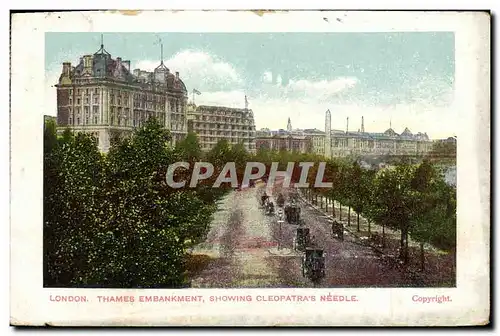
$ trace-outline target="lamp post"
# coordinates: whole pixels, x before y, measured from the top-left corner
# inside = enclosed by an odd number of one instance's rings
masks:
[[[281,215],[280,218],[278,221],[279,227],[279,232],[278,245],[278,249],[279,251],[282,247],[282,224],[285,222],[281,219]]]

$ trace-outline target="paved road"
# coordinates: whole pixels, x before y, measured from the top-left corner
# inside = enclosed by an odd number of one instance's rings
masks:
[[[193,253],[206,255],[212,258],[203,270],[192,278],[192,287],[211,288],[264,287],[397,287],[418,285],[394,266],[383,262],[371,248],[357,244],[354,239],[347,236],[343,242],[331,236],[331,221],[301,200],[302,214],[317,246],[323,248],[326,253],[326,276],[320,283],[314,284],[302,277],[301,266],[301,254],[291,250],[296,227],[285,222],[280,226],[275,216],[266,216],[259,203],[262,186],[241,191],[230,192],[220,203],[220,209],[215,216],[206,242],[194,249]],[[279,187],[272,190],[275,194],[279,191]],[[282,242],[278,249],[278,241]]]

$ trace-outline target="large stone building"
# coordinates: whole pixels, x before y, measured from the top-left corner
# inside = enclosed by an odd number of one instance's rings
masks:
[[[337,157],[368,155],[424,155],[431,151],[434,143],[429,138],[426,133],[420,133],[414,134],[407,128],[400,134],[396,133],[391,127],[382,133],[365,132],[364,125],[364,121],[362,116],[361,127],[357,132],[352,132],[348,130],[348,125],[349,119],[347,119],[347,127],[345,131],[339,130],[330,130],[330,150],[326,150],[328,145],[325,140],[326,136],[323,136],[323,144],[319,139],[313,144],[313,151],[317,153],[322,153],[326,156]],[[329,114],[327,110],[325,121],[330,122]],[[324,130],[331,129],[330,125],[326,125]]]
[[[140,126],[150,117],[154,117],[164,126],[171,131],[173,138],[173,143],[183,138],[187,132],[187,90],[178,73],[171,73],[162,60],[157,68],[152,72],[136,69],[131,72],[130,61],[119,58],[113,59],[101,43],[101,48],[92,55],[86,55],[81,58],[78,64],[74,66],[69,62],[64,63],[57,87],[57,121],[59,129],[64,129],[68,127],[77,132],[84,132],[94,134],[97,140],[100,150],[107,152],[113,139],[123,136],[128,136],[134,128]]]
[[[301,130],[292,130],[291,121],[289,117],[287,126],[287,130],[281,129],[275,131],[265,128],[257,131],[255,141],[257,149],[262,148],[278,151],[283,150],[302,153],[310,152],[312,147],[310,138]]]
[[[318,129],[305,129],[302,131],[306,138],[309,139],[310,147],[310,151],[315,154],[320,155],[325,155],[325,145],[324,147],[326,135],[327,133]]]
[[[245,108],[233,108],[217,106],[204,106],[206,105],[197,106],[193,104],[188,105],[189,130],[197,134],[200,142],[201,150],[208,151],[214,147],[216,143],[222,139],[226,139],[232,145],[242,143],[249,152],[255,153],[255,127],[253,111],[246,106]]]

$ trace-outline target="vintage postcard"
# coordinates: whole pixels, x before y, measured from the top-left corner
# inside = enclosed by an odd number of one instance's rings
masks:
[[[12,17],[11,204],[11,324],[61,326],[445,326],[489,324],[490,317],[490,138],[490,16],[484,12],[180,11],[104,12],[19,13]]]

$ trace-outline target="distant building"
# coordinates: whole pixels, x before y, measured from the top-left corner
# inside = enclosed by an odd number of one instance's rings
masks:
[[[163,126],[171,131],[174,143],[183,138],[187,132],[187,90],[178,73],[173,74],[165,65],[162,60],[157,68],[152,72],[136,69],[131,72],[130,61],[119,58],[113,59],[101,43],[101,48],[95,53],[91,55],[84,55],[75,67],[69,62],[64,63],[57,87],[57,122],[60,130],[68,127],[77,132],[83,132],[92,134],[96,137],[100,150],[107,152],[113,139],[130,135],[134,128],[140,126],[151,117],[155,117]]]
[[[457,141],[457,137],[455,136],[451,137],[449,137],[445,139],[437,139],[433,141],[436,143],[443,143],[452,144],[456,145]]]
[[[255,141],[257,149],[262,148],[279,151],[283,150],[302,153],[310,152],[312,148],[311,139],[301,130],[293,130],[292,127],[290,118],[288,118],[287,130],[282,129],[276,130],[262,129],[256,132],[256,139]]]
[[[303,129],[303,134],[308,138],[311,145],[311,151],[315,154],[319,155],[323,155],[325,152],[325,142],[327,141],[326,136],[326,132],[316,129]]]
[[[331,130],[330,143],[330,151],[324,150],[324,155],[329,152],[332,157],[343,157],[352,155],[356,156],[361,155],[372,155],[376,156],[381,155],[424,155],[432,150],[433,143],[429,138],[426,133],[420,133],[414,134],[407,128],[400,134],[396,133],[391,127],[382,133],[365,132],[364,125],[364,119],[362,116],[361,125],[361,129],[357,132],[350,132],[347,127],[346,131],[338,130]],[[330,120],[327,110],[325,120]],[[324,129],[329,129],[328,124]],[[329,145],[325,143],[325,148]],[[347,125],[349,121],[347,118]],[[319,151],[319,148],[315,150]]]
[[[253,111],[247,108],[233,108],[218,106],[197,106],[193,104],[189,104],[188,109],[189,129],[198,135],[202,151],[208,151],[214,147],[216,143],[222,139],[227,139],[228,142],[233,145],[241,142],[249,152],[255,153],[255,127]]]

